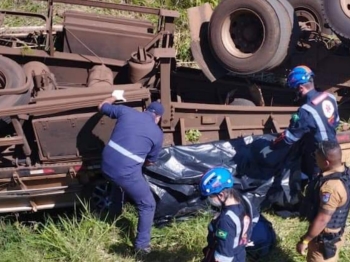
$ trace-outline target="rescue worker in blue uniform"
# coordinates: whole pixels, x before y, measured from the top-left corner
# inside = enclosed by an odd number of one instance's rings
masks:
[[[119,186],[136,205],[139,217],[137,229],[137,234],[134,245],[135,249],[138,253],[146,254],[151,251],[150,245],[151,231],[156,205],[154,198],[149,185],[142,173],[142,166],[154,163],[157,159],[163,144],[163,133],[157,124],[164,112],[162,104],[156,101],[151,103],[144,112],[140,112],[135,109],[122,105],[112,105],[116,101],[116,97],[112,97],[105,100],[98,106],[100,112],[117,121],[109,141],[103,150],[101,168],[105,176],[117,186]]]
[[[253,209],[249,200],[233,188],[234,178],[228,169],[221,167],[215,167],[207,172],[203,175],[199,184],[201,195],[205,197],[209,197],[209,201],[213,206],[221,208],[221,212],[209,223],[207,240],[208,244],[203,250],[205,257],[202,262],[246,262],[246,252],[245,248],[250,240],[253,224]]]
[[[339,120],[338,108],[336,99],[332,94],[325,92],[319,92],[315,90],[314,81],[314,74],[311,69],[306,66],[298,66],[293,68],[288,76],[287,81],[288,86],[296,91],[303,104],[299,109],[297,113],[293,114],[288,128],[282,132],[282,134],[274,140],[271,146],[272,150],[277,149],[286,145],[291,146],[296,142],[303,138],[303,154],[301,166],[301,170],[310,180],[319,173],[314,156],[313,155],[318,143],[324,140],[337,141],[336,136],[336,128],[339,124]]]
[[[311,182],[313,189],[306,199],[309,208],[307,217],[310,223],[307,233],[303,236],[297,245],[297,251],[304,256],[307,249],[307,262],[337,262],[339,257],[339,252],[345,241],[344,232],[345,227],[350,208],[350,172],[349,168],[342,164],[342,151],[338,142],[324,141],[320,143],[315,155],[318,165],[322,172],[318,177]]]

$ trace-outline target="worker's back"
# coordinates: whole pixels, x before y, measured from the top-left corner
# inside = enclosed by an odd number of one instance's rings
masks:
[[[163,138],[163,134],[161,130],[155,122],[154,115],[150,112],[140,112],[132,108],[125,106],[119,106],[117,122],[110,139],[103,152],[102,171],[111,176],[113,173],[119,175],[128,175],[135,171],[135,168],[139,168],[143,163],[147,156],[152,162],[152,158],[156,158],[162,146]]]

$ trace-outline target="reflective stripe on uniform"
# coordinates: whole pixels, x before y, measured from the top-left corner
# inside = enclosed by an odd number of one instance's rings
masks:
[[[139,163],[143,163],[144,161],[144,159],[132,153],[126,149],[117,144],[111,140],[108,143],[108,145],[118,152],[127,157]]]
[[[296,137],[288,130],[286,130],[285,133],[285,137],[286,137],[295,142],[299,140],[300,139]]]
[[[252,219],[252,223],[257,223],[259,219],[259,216],[255,217],[254,216],[253,209],[251,204],[249,200],[246,196],[242,195],[243,199],[246,199],[244,200],[248,203],[249,207],[249,210],[250,216]]]
[[[236,236],[234,238],[233,244],[233,248],[236,248],[239,244],[242,228],[240,219],[239,218],[233,211],[229,210],[230,211],[227,211],[225,215],[228,215],[234,223],[236,226]]]
[[[314,119],[320,132],[322,140],[328,140],[328,136],[323,122],[320,116],[316,110],[309,105],[307,104],[306,104],[302,106],[302,108],[310,113]]]
[[[233,261],[234,257],[230,257],[224,256],[219,253],[216,250],[214,253],[215,261],[226,262],[231,262]]]

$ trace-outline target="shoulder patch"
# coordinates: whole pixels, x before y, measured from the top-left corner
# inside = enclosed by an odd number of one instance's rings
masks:
[[[335,109],[331,101],[327,100],[324,100],[322,103],[322,108],[324,115],[328,118],[332,117],[334,113]]]
[[[299,121],[300,119],[299,115],[297,113],[293,113],[295,114],[292,114],[292,121],[295,122]]]
[[[331,193],[330,193],[326,192],[328,193],[323,193],[322,196],[322,202],[324,203],[328,203],[328,202],[330,199]]]
[[[217,237],[221,239],[226,240],[228,234],[229,233],[220,229],[217,229],[216,233],[216,237]]]

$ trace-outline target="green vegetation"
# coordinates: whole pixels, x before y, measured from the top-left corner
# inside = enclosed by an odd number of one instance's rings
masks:
[[[36,222],[25,225],[19,222],[13,223],[7,222],[4,218],[0,224],[1,233],[0,237],[1,255],[0,262],[25,261],[31,262],[54,261],[87,262],[109,261],[128,262],[135,261],[135,257],[132,251],[132,242],[136,232],[137,220],[135,210],[132,206],[126,205],[123,215],[116,220],[111,222],[94,215],[86,209],[73,215],[59,217],[55,219],[48,217],[44,223]],[[173,262],[178,261],[189,262],[200,261],[202,257],[202,249],[206,243],[207,225],[211,217],[207,212],[183,222],[172,223],[166,227],[158,228],[153,228],[152,237],[153,252],[143,261],[156,262]],[[300,222],[297,218],[291,219],[284,219],[268,214],[264,214],[271,221],[278,235],[278,245],[269,256],[260,261],[279,262],[301,262],[305,259],[295,252],[295,246],[300,237],[305,231],[307,227],[307,222]],[[342,262],[350,261],[350,248],[347,244],[341,253]]]
[[[186,141],[188,141],[192,143],[197,143],[199,140],[201,136],[201,132],[197,129],[190,129],[185,132],[185,137]]]

